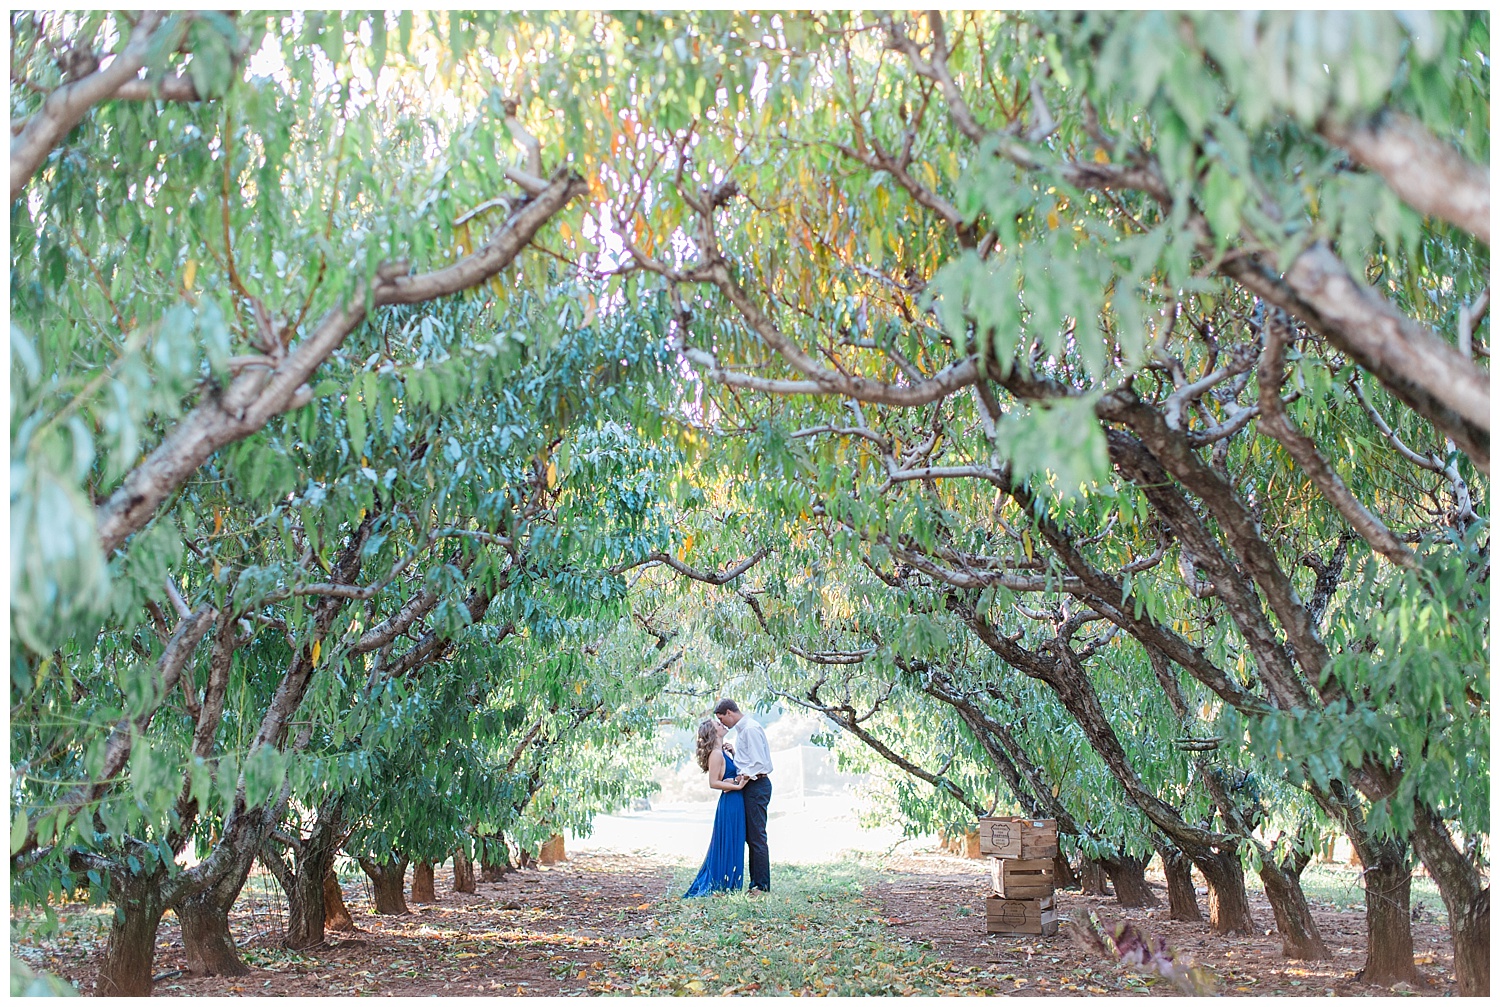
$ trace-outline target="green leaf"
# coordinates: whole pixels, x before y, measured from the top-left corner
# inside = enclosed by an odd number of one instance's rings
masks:
[[[1238,236],[1240,229],[1240,210],[1247,195],[1244,185],[1220,163],[1215,163],[1208,171],[1204,184],[1203,208],[1215,235],[1219,247],[1225,247],[1229,241]]]
[[[344,401],[350,449],[353,455],[358,456],[364,449],[367,436],[366,419],[366,407],[357,390],[351,389],[346,396]]]

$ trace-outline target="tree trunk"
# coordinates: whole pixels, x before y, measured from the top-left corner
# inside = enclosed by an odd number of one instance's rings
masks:
[[[481,881],[491,883],[500,881],[504,874],[512,870],[508,849],[503,836],[497,835],[480,837],[480,847]]]
[[[1415,965],[1410,913],[1411,868],[1406,843],[1398,839],[1373,837],[1355,796],[1336,783],[1326,791],[1312,789],[1313,796],[1330,816],[1339,821],[1351,845],[1350,862],[1361,867],[1365,892],[1367,951],[1365,964],[1358,974],[1359,981],[1386,987],[1405,981],[1418,989],[1428,984]]]
[[[1101,862],[1085,855],[1081,860],[1079,874],[1081,893],[1087,895],[1106,896],[1110,894],[1106,870]]]
[[[341,886],[335,871],[331,865],[323,877],[323,899],[325,923],[325,930],[345,932],[358,930],[343,899]]]
[[[1204,877],[1208,888],[1209,920],[1211,932],[1221,934],[1251,935],[1256,927],[1250,910],[1242,866],[1236,853],[1227,851],[1217,853],[1203,853],[1191,858]]]
[[[426,861],[419,861],[414,865],[413,870],[411,889],[411,902],[425,904],[437,902],[434,883],[434,866],[432,862]]]
[[[1175,847],[1163,845],[1159,851],[1166,880],[1171,920],[1185,922],[1201,922],[1202,914],[1197,899],[1192,873],[1192,862],[1183,852]]]
[[[1101,863],[1114,886],[1116,900],[1122,907],[1147,907],[1159,905],[1159,901],[1145,880],[1145,868],[1148,858],[1139,858],[1122,854]]]
[[[1356,847],[1357,855],[1368,865],[1363,872],[1368,940],[1366,963],[1357,976],[1361,982],[1384,986],[1405,982],[1420,988],[1428,983],[1415,966],[1410,911],[1411,869],[1407,861],[1405,844],[1390,840],[1375,841],[1365,833]]]
[[[325,875],[333,856],[330,850],[325,857],[294,857],[295,870],[282,880],[288,903],[288,923],[283,945],[292,950],[305,950],[321,946],[326,940],[327,911]]]
[[[1053,857],[1054,873],[1054,888],[1063,890],[1072,889],[1079,886],[1080,880],[1074,871],[1068,857],[1059,850]]]
[[[287,898],[288,920],[283,946],[296,950],[316,948],[325,942],[330,910],[327,881],[342,837],[342,805],[339,797],[326,798],[319,806],[309,835],[291,844],[292,862],[290,868],[271,839],[262,845],[261,860],[276,876]],[[347,929],[354,928],[339,896],[336,907],[347,922]]]
[[[455,851],[453,857],[453,891],[460,893],[474,894],[475,890],[475,875],[472,862],[463,846],[459,846]]]
[[[408,860],[398,855],[379,861],[361,857],[358,862],[371,881],[376,913],[382,915],[403,915],[409,913],[404,893],[404,878]]]
[[[565,846],[565,837],[560,834],[552,834],[542,846],[539,855],[539,860],[542,865],[553,865],[567,861]],[[968,851],[972,848],[977,855],[978,850],[978,831],[974,830],[967,833],[964,837],[965,856],[970,856]]]
[[[1459,994],[1465,996],[1489,996],[1489,914],[1490,890],[1487,885],[1475,900],[1462,907],[1456,918],[1450,910],[1450,928],[1454,936],[1455,966],[1459,987]]]
[[[1436,884],[1449,914],[1449,926],[1454,946],[1454,962],[1459,996],[1489,996],[1489,919],[1490,889],[1476,869],[1455,846],[1445,822],[1420,798],[1414,805],[1413,847]]]
[[[145,875],[128,875],[121,870],[111,872],[110,887],[114,910],[107,946],[96,979],[94,996],[149,996],[151,992],[156,935],[166,906],[162,897],[162,883],[165,879],[165,871],[157,870]]]
[[[1300,873],[1306,862],[1305,855],[1297,854],[1293,860],[1284,865],[1275,863],[1269,852],[1262,857],[1260,874],[1267,898],[1271,905],[1277,929],[1282,939],[1282,954],[1287,958],[1299,960],[1321,960],[1331,957],[1323,941],[1317,924],[1312,916],[1300,883]]]
[[[196,976],[241,976],[250,974],[250,970],[239,958],[235,943],[229,929],[228,914],[242,889],[249,872],[249,867],[242,871],[232,871],[224,880],[196,895],[181,899],[173,907],[179,919],[188,973]]]

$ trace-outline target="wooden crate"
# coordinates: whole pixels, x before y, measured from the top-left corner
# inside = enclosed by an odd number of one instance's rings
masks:
[[[996,896],[985,899],[986,921],[986,932],[999,934],[1053,936],[1058,929],[1053,897],[1034,899],[1007,899]]]
[[[1050,897],[1054,890],[1054,862],[1050,859],[1025,860],[1017,859],[993,859],[991,863],[994,894],[1006,899],[1028,899]]]
[[[1018,859],[1051,859],[1057,854],[1057,821],[1050,819],[1031,819],[1011,817],[991,817],[978,820],[981,853],[989,856]]]

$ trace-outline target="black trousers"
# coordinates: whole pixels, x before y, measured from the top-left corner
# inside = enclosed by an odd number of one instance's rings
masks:
[[[772,793],[770,776],[764,776],[747,784],[742,790],[746,820],[746,840],[748,848],[748,866],[750,887],[770,891],[770,866],[766,827],[768,816],[768,808]]]

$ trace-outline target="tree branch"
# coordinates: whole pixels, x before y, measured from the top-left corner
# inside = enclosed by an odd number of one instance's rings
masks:
[[[1388,109],[1360,122],[1342,123],[1326,118],[1319,125],[1319,132],[1330,142],[1348,151],[1354,160],[1377,172],[1403,201],[1422,214],[1438,217],[1490,244],[1490,186],[1488,170],[1473,163],[1410,117]]]
[[[989,809],[958,785],[944,776],[927,771],[894,751],[890,747],[859,725],[862,718],[857,717],[854,710],[848,707],[833,707],[814,698],[811,694],[806,699],[772,688],[773,693],[801,707],[820,713],[844,730],[851,734],[891,763],[909,774],[930,784],[938,790],[946,794],[977,816],[984,817]]]
[[[96,511],[101,546],[107,557],[131,534],[145,525],[161,504],[216,451],[261,429],[271,418],[306,404],[310,393],[304,387],[318,368],[367,317],[367,301],[376,305],[416,303],[455,293],[488,280],[509,265],[548,220],[587,186],[572,174],[559,174],[543,194],[520,207],[487,245],[448,267],[416,276],[406,276],[404,266],[393,264],[380,268],[372,286],[359,285],[344,304],[328,312],[313,333],[270,370],[252,369],[233,379],[225,390],[209,392],[197,407],[171,430],[157,448],[126,475],[121,484]]]
[[[617,574],[637,567],[654,564],[665,564],[680,574],[691,579],[715,586],[720,586],[736,579],[769,555],[770,549],[762,546],[744,560],[722,571],[708,572],[689,566],[667,552],[654,552],[639,562],[619,565],[610,571]]]
[[[107,66],[57,88],[45,100],[40,110],[30,116],[19,132],[13,132],[10,170],[11,201],[16,200],[56,146],[83,118],[91,108],[108,99],[135,76],[144,64],[154,34],[164,19],[161,11],[147,11],[142,14],[123,49],[114,55]]]
[[[1296,427],[1287,413],[1280,397],[1280,390],[1285,380],[1285,349],[1292,332],[1286,316],[1278,309],[1272,309],[1263,328],[1265,344],[1257,373],[1261,414],[1258,428],[1279,442],[1318,489],[1371,547],[1398,565],[1412,570],[1418,566],[1416,555],[1394,536],[1381,520],[1361,503],[1319,451],[1316,444]]]
[[[1488,376],[1454,347],[1422,325],[1406,317],[1374,291],[1357,282],[1327,244],[1319,241],[1296,257],[1284,280],[1252,256],[1228,257],[1220,270],[1265,300],[1293,314],[1375,376],[1387,389],[1450,436],[1484,473],[1488,474],[1490,396]]]

